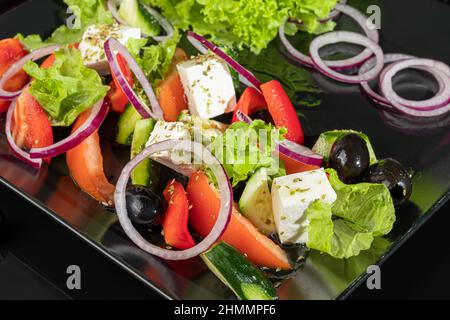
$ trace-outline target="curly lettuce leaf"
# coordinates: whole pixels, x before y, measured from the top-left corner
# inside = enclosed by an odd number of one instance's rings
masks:
[[[105,97],[110,87],[102,85],[102,80],[96,71],[85,67],[80,51],[76,49],[63,48],[54,53],[56,58],[53,66],[47,69],[42,69],[34,62],[30,61],[26,63],[23,69],[32,77],[35,79],[30,86],[30,93],[36,98],[48,115],[53,126],[70,126],[82,112],[93,106],[96,102]]]
[[[70,10],[76,17],[73,29],[83,29],[93,24],[110,24],[114,23],[114,19],[109,11],[106,6],[106,0],[64,0]]]
[[[281,140],[286,132],[283,128],[279,130],[261,120],[256,120],[249,124],[238,122],[234,123],[220,136],[214,139],[209,148],[213,153],[222,163],[234,188],[240,181],[245,181],[259,169],[263,167],[267,168],[268,174],[276,176],[285,174],[283,164],[271,154],[275,148],[275,141]]]
[[[347,185],[340,181],[335,170],[327,169],[330,182],[337,194],[337,200],[331,205],[318,200],[310,204],[305,213],[310,223],[308,227],[308,247],[328,254],[333,257],[341,259],[356,256],[361,252],[370,248],[375,237],[387,234],[391,231],[395,220],[395,210],[389,190],[382,184],[363,183],[352,185]]]
[[[69,17],[66,24],[61,26],[55,30],[49,38],[44,41],[40,35],[30,35],[25,37],[21,34],[17,34],[16,38],[20,40],[29,51],[33,51],[46,46],[55,44],[60,45],[64,45],[78,43],[81,39],[84,32],[87,27],[93,24],[111,24],[115,21],[105,4],[106,0],[63,0],[68,6],[73,17],[74,18]]]
[[[319,33],[334,26],[330,23],[326,24],[326,28],[317,21],[326,17],[338,0],[249,0],[245,1],[227,0],[143,0],[148,4],[160,8],[165,16],[177,27],[183,30],[190,28],[201,35],[208,36],[218,45],[242,49],[245,45],[258,55],[277,35],[278,29],[287,17],[303,20],[301,28],[310,33]]]

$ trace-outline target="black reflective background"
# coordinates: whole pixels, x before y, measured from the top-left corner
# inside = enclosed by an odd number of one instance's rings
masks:
[[[0,174],[2,183],[22,194],[30,203],[3,188],[1,192],[2,206],[7,221],[0,247],[4,251],[0,269],[6,265],[8,270],[33,269],[31,282],[52,282],[59,289],[41,292],[42,297],[67,297],[115,297],[146,298],[155,296],[146,286],[152,287],[165,297],[178,298],[232,298],[231,294],[196,260],[183,263],[167,263],[143,253],[134,247],[122,233],[114,216],[77,189],[67,175],[63,158],[56,159],[51,167],[36,174],[24,166],[9,158],[3,134],[0,140]],[[298,108],[305,116],[305,131],[312,141],[321,131],[339,128],[350,128],[363,131],[369,135],[379,157],[394,157],[415,172],[412,202],[398,211],[398,221],[393,232],[386,239],[380,240],[372,250],[358,257],[344,261],[313,254],[306,267],[297,277],[284,283],[279,292],[281,299],[328,299],[346,296],[359,282],[367,266],[387,257],[408,238],[447,200],[450,187],[450,134],[448,117],[437,123],[411,121],[376,109],[355,87],[343,86],[330,81],[323,83],[320,75],[314,75],[326,93],[321,95],[322,105],[314,109]],[[382,46],[386,52],[401,52],[450,62],[450,26],[448,22],[450,7],[441,2],[430,0],[398,1],[379,1],[382,11]],[[61,20],[59,6],[52,1],[31,0],[0,17],[1,39],[19,32],[48,34]],[[416,243],[416,255],[404,255],[400,265],[409,270],[411,265],[421,264],[422,271],[434,266],[434,259],[449,253],[442,235],[449,224],[443,220],[439,230],[427,233],[431,243],[423,241]],[[65,267],[72,264],[80,265],[83,271],[84,287],[81,292],[67,292]],[[104,143],[103,148],[108,168],[113,172],[119,171],[122,164],[114,160],[124,152]],[[374,296],[373,292],[361,290],[356,294]],[[404,288],[412,281],[398,282],[398,288]],[[23,278],[19,275],[8,274],[6,279]],[[0,283],[7,283],[3,272]],[[39,205],[41,212],[29,204]],[[441,212],[434,220],[441,218],[445,213]],[[113,259],[115,265],[109,263],[108,259]],[[432,256],[427,260],[425,252]],[[407,245],[416,241],[416,236]],[[133,277],[142,281],[132,281]]]

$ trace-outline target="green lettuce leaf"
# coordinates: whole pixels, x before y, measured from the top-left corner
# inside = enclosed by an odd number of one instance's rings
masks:
[[[96,71],[85,67],[80,51],[76,49],[63,48],[55,53],[56,58],[53,66],[47,69],[42,69],[34,62],[30,61],[25,64],[24,69],[29,75],[35,79],[31,84],[30,89],[30,93],[36,98],[48,115],[53,126],[70,126],[82,112],[93,106],[96,102],[105,97],[110,87],[102,85],[102,80]]]
[[[282,139],[286,131],[283,129],[278,130],[271,125],[260,120],[256,120],[249,124],[238,122],[234,123],[220,136],[214,139],[209,148],[212,152],[222,163],[234,188],[240,181],[245,181],[259,169],[265,167],[270,175],[276,176],[285,174],[284,168],[282,162],[278,161],[277,157],[272,156],[272,152],[275,148],[275,141]],[[264,145],[264,153],[260,147]]]
[[[25,37],[21,34],[17,34],[16,38],[20,40],[29,51],[33,51],[46,46],[55,44],[60,45],[74,44],[80,42],[85,29],[92,24],[112,24],[114,20],[111,14],[107,9],[105,4],[106,0],[63,0],[68,6],[73,17],[74,18],[69,17],[66,24],[61,26],[55,30],[49,38],[44,41],[40,35],[30,35]]]
[[[347,185],[340,181],[335,170],[327,169],[331,185],[337,194],[337,200],[331,205],[318,200],[310,204],[305,213],[310,223],[308,227],[308,247],[326,253],[335,258],[348,258],[358,255],[361,251],[369,249],[375,237],[388,234],[392,229],[395,219],[395,210],[389,190],[382,184],[363,183],[352,185]]]
[[[76,17],[74,24],[74,29],[83,29],[93,24],[110,24],[114,23],[114,19],[109,11],[106,6],[106,0],[63,0],[68,6],[71,11]]]
[[[172,61],[178,44],[181,37],[179,32],[175,31],[174,35],[169,39],[156,44],[150,43],[148,39],[137,39],[131,38],[126,45],[128,49],[134,57],[148,79],[155,87],[162,80],[169,70]]]
[[[257,54],[267,47],[268,43],[276,37],[279,28],[287,17],[300,19],[304,22],[301,27],[305,31],[312,33],[322,32],[333,27],[332,23],[326,24],[326,29],[318,20],[326,17],[338,0],[237,0],[143,0],[148,4],[160,8],[165,16],[177,27],[183,30],[190,28],[201,35],[208,36],[218,45],[242,49],[245,45]]]

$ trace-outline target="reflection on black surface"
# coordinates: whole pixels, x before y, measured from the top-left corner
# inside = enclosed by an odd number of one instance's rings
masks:
[[[369,250],[363,251],[357,256],[347,259],[336,259],[326,254],[322,254],[316,251],[312,251],[309,258],[311,263],[320,271],[327,286],[332,287],[334,292],[341,292],[346,289],[349,285],[359,277],[365,274],[368,266],[373,265],[387,252],[391,245],[391,241],[384,238],[375,238],[371,248]]]
[[[383,110],[379,113],[381,118],[384,123],[395,130],[403,133],[409,135],[427,135],[434,134],[439,131],[448,131],[450,124],[450,113],[446,114],[442,116],[424,118],[412,117],[408,115],[399,113],[394,111]]]
[[[421,214],[421,210],[415,204],[409,201],[396,208],[396,220],[393,227],[392,231],[388,234],[388,238],[394,241],[399,238],[405,234],[414,226]]]

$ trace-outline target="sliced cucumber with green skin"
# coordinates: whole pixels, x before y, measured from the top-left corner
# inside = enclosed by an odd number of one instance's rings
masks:
[[[369,152],[370,164],[373,164],[377,162],[377,159],[374,150],[368,137],[366,134],[357,131],[351,130],[334,130],[332,131],[323,132],[319,137],[312,150],[319,155],[323,156],[324,160],[324,164],[328,164],[328,159],[332,148],[336,140],[345,134],[354,133],[358,134],[364,141],[365,139]]]
[[[130,146],[132,142],[134,129],[137,122],[143,118],[140,115],[131,104],[126,107],[124,113],[120,117],[118,121],[118,131],[116,137],[116,142],[120,144]]]
[[[239,208],[241,213],[246,217],[257,227],[259,231],[267,235],[268,235],[276,231],[273,215],[271,194],[269,187],[269,177],[265,168],[262,168],[252,175],[248,181],[239,201]]]
[[[133,158],[137,155],[144,150],[146,144],[155,125],[156,121],[152,119],[144,119],[136,122],[134,130],[131,148],[131,158]],[[150,159],[145,159],[132,171],[131,178],[133,185],[139,185],[149,187],[154,187],[156,183],[155,182],[155,178],[157,175],[157,165]]]
[[[277,299],[277,294],[273,285],[264,275],[259,268],[254,265],[241,253],[233,247],[223,242],[220,242],[201,255],[202,259],[212,272],[227,286],[233,291],[240,300],[273,300]]]
[[[141,1],[137,0],[123,0],[121,4],[118,12],[122,19],[131,26],[137,28],[141,29],[142,33],[149,36],[155,36],[160,34],[161,28],[159,24],[155,18],[150,14]]]

